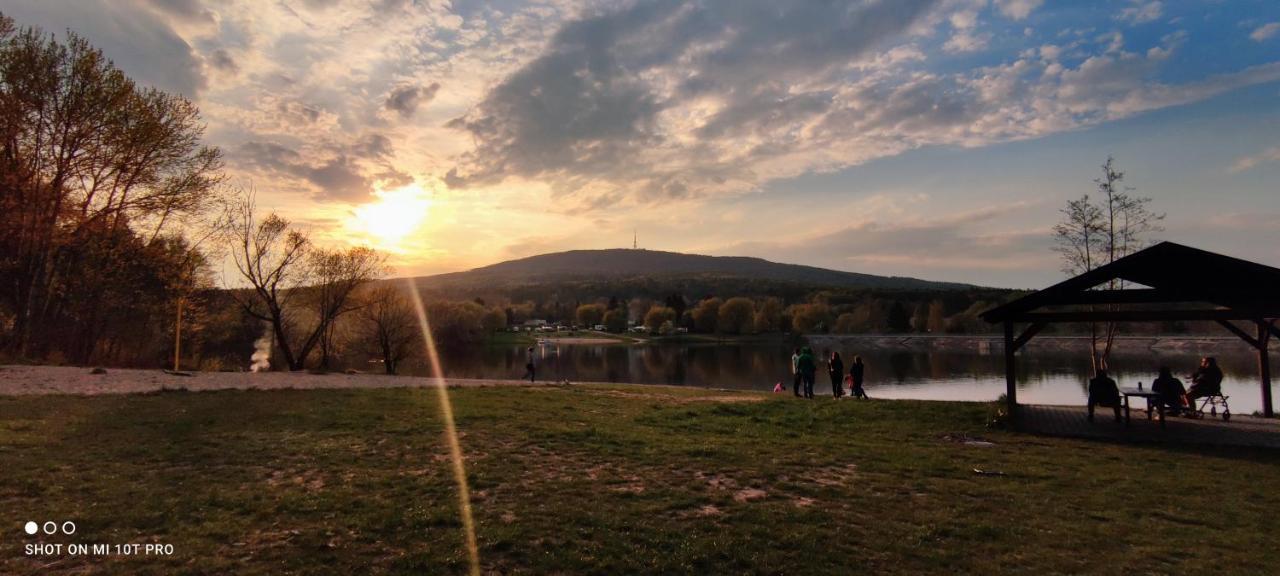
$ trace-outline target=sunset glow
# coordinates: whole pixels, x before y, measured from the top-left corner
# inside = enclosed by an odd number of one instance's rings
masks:
[[[427,192],[417,185],[411,185],[399,189],[376,193],[378,200],[358,207],[354,210],[353,219],[349,224],[354,230],[370,238],[378,248],[393,252],[399,252],[405,249],[403,245],[406,238],[421,229],[429,214],[432,202]]]

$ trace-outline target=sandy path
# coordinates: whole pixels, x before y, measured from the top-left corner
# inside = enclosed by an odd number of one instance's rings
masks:
[[[49,366],[0,365],[0,395],[78,394],[83,395],[140,393],[171,389],[198,391],[228,389],[301,389],[426,387],[431,384],[427,378],[395,376],[376,374],[348,374],[334,373],[322,375],[284,372],[255,373],[241,372],[192,372],[190,376],[169,375],[159,370],[122,369],[109,368],[106,374],[93,375],[89,368]],[[450,387],[517,386],[530,384],[517,380],[493,380],[450,379],[446,382]],[[544,385],[552,382],[538,382]]]

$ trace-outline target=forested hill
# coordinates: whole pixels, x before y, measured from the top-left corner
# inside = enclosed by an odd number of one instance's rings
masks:
[[[607,249],[603,250],[578,250],[547,254],[508,261],[467,271],[417,278],[419,286],[428,291],[450,293],[473,291],[481,293],[559,284],[566,285],[598,284],[615,285],[655,284],[694,285],[739,285],[744,292],[766,292],[783,285],[810,288],[853,288],[883,290],[926,291],[973,290],[975,286],[902,277],[889,277],[773,262],[753,257],[723,257],[637,249]]]

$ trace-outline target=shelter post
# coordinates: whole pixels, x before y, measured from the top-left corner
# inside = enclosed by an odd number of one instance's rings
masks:
[[[1270,367],[1268,350],[1270,337],[1270,325],[1260,320],[1257,324],[1257,332],[1259,372],[1262,390],[1263,415],[1269,419],[1274,415],[1273,411]]]
[[[1006,380],[1007,389],[1006,394],[1007,409],[1010,417],[1016,419],[1017,404],[1015,347],[1013,323],[1006,320],[1003,324],[1004,330],[1004,345]]]

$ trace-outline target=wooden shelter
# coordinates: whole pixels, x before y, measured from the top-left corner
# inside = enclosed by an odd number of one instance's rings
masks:
[[[1273,336],[1280,337],[1276,322],[1280,317],[1280,269],[1168,242],[1163,242],[985,312],[980,316],[988,322],[1003,325],[1007,397],[1010,414],[1016,415],[1016,353],[1050,322],[1120,322],[1213,321],[1243,340],[1257,352],[1264,416],[1273,416],[1268,345]],[[1113,279],[1124,281],[1126,289],[1106,289]],[[1020,332],[1014,329],[1025,324]]]

